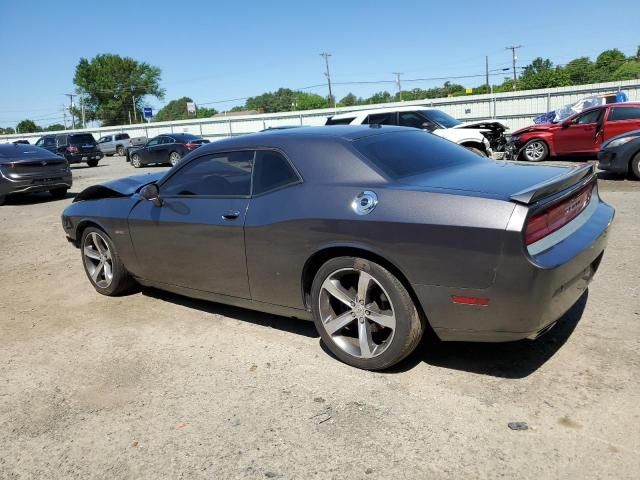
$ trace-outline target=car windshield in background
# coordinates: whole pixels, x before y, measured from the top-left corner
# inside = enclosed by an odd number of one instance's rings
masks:
[[[70,143],[91,143],[91,144],[95,143],[95,140],[91,134],[77,134],[75,135],[70,135],[69,140]]]
[[[398,132],[369,136],[354,142],[355,148],[377,167],[382,173],[395,180],[406,177],[422,174],[453,165],[471,164],[483,160],[480,156],[464,150],[452,142],[438,138],[428,133],[419,131],[409,131],[407,132]]]
[[[439,110],[425,110],[421,112],[430,120],[440,125],[445,128],[452,128],[462,123],[458,120],[444,112]]]
[[[354,117],[347,117],[349,118],[333,119],[331,118],[327,119],[325,126],[326,125],[348,125],[356,118]]]

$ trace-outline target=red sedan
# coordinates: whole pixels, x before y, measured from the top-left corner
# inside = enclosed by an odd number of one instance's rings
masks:
[[[622,103],[598,106],[583,111],[568,118],[560,123],[552,124],[537,124],[518,130],[514,132],[507,150],[512,158],[516,159],[520,158],[534,162],[545,160],[550,156],[555,156],[579,154],[590,154],[595,156],[599,151],[603,142],[618,135],[634,130],[640,129],[640,103]]]

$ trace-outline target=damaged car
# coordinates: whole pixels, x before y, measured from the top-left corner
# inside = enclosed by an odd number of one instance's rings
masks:
[[[137,283],[197,298],[313,321],[326,347],[343,362],[362,369],[382,370],[400,362],[416,348],[427,327],[442,340],[496,342],[535,338],[549,330],[584,293],[603,256],[615,210],[600,199],[593,165],[559,166],[503,162],[481,157],[441,138],[413,129],[389,126],[340,126],[284,129],[229,138],[197,148],[167,172],[115,180],[85,189],[61,215],[65,234],[76,247],[89,282],[103,296],[123,295]]]
[[[442,111],[437,109],[419,106],[404,106],[400,107],[382,108],[367,110],[361,110],[338,114],[328,118],[324,125],[394,125],[417,128],[428,131],[436,135],[447,139],[483,156],[501,158],[506,145],[505,131],[509,128],[500,122],[493,120],[485,120],[470,122],[462,122]]]

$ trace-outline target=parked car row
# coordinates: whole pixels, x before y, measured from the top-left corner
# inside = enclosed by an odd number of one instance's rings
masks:
[[[99,160],[103,158],[104,154],[100,151],[94,138],[90,133],[67,133],[63,134],[47,135],[40,138],[34,145],[45,149],[57,155],[62,156],[71,164],[85,162],[90,167],[94,167],[98,165]]]
[[[183,133],[177,133],[173,134],[165,134],[149,139],[143,146],[135,147],[129,147],[126,152],[127,156],[127,161],[130,161],[133,167],[138,168],[148,165],[155,164],[167,164],[176,165],[182,157],[204,144],[209,143],[209,141],[199,136]]]

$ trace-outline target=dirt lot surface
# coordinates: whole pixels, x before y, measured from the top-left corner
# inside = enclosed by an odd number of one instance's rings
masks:
[[[59,217],[72,198],[54,202],[46,195],[10,199],[0,212],[0,479],[232,478],[351,479],[396,478],[531,478],[640,478],[640,182],[612,178],[601,182],[601,195],[618,209],[615,224],[603,263],[589,291],[553,331],[539,340],[505,344],[440,344],[429,340],[397,370],[383,373],[363,372],[339,363],[323,350],[312,324],[148,290],[121,298],[98,296],[85,277],[78,250],[66,242]],[[74,193],[93,183],[135,173],[122,157],[112,157],[93,169],[74,167]],[[509,422],[527,422],[528,431],[510,430]]]

